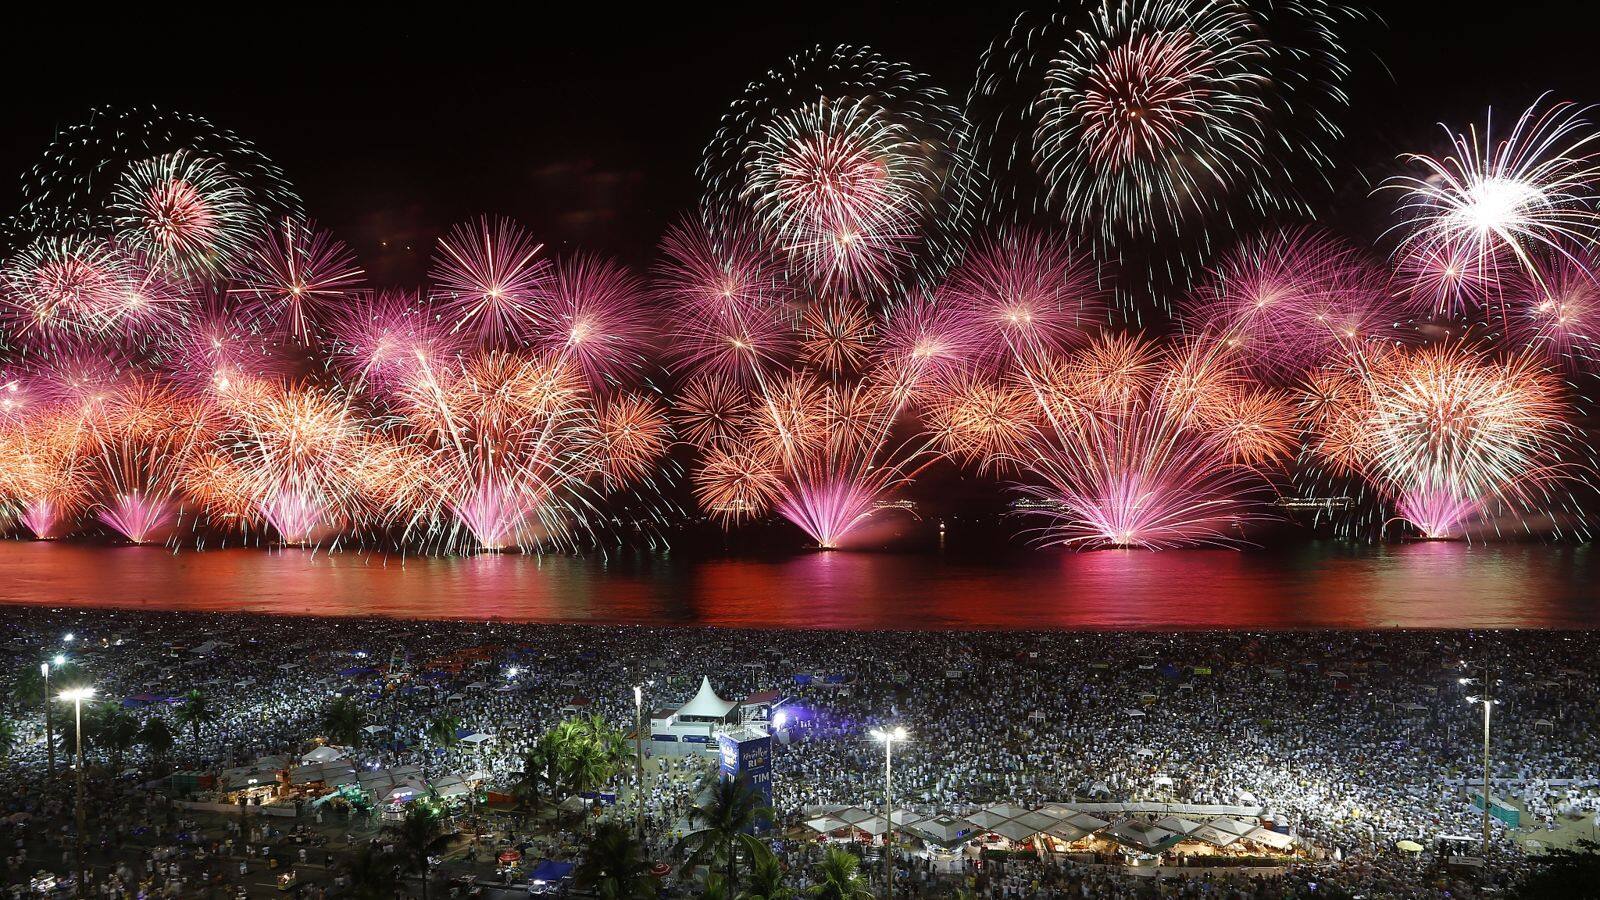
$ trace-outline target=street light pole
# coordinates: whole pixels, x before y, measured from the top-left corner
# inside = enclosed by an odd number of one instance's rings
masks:
[[[908,735],[904,727],[897,727],[892,730],[874,729],[871,733],[874,738],[882,742],[885,747],[885,772],[884,795],[885,828],[883,849],[884,855],[884,868],[885,900],[893,900],[893,856],[892,843],[894,830],[892,798],[892,747],[895,742],[906,740]]]
[[[76,759],[75,772],[76,789],[75,818],[75,838],[78,869],[78,896],[89,897],[88,889],[87,868],[84,847],[85,811],[81,706],[83,700],[92,698],[95,692],[93,688],[84,687],[65,691],[59,696],[63,700],[73,701],[75,716]]]
[[[53,735],[53,717],[51,711],[51,703],[49,679],[51,665],[49,662],[41,663],[40,668],[43,678],[43,692],[42,696],[44,707],[47,736],[48,766],[47,771],[52,781],[55,771],[55,757]]]
[[[645,840],[644,811],[645,795],[643,743],[644,718],[642,708],[643,685],[635,685],[633,689],[636,708],[636,772],[635,807],[636,829],[638,840],[643,844]]]
[[[1492,698],[1492,687],[1490,683],[1488,668],[1486,663],[1483,703],[1483,804],[1482,827],[1482,854],[1486,867],[1488,862],[1491,826],[1490,819],[1490,753]]]

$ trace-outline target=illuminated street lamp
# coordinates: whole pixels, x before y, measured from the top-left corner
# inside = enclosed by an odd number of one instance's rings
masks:
[[[42,696],[44,708],[47,737],[47,748],[48,756],[47,769],[49,776],[53,779],[55,768],[55,760],[53,736],[53,718],[51,712],[49,679],[51,668],[51,662],[40,663],[40,669],[43,679],[43,691]],[[59,666],[62,658],[58,655],[56,659]]]
[[[1481,704],[1483,708],[1482,798],[1482,855],[1487,865],[1491,832],[1490,811],[1490,749],[1492,708],[1500,701],[1488,697],[1488,686],[1486,683],[1484,697],[1467,696],[1467,702],[1473,704]]]
[[[635,812],[637,837],[642,844],[645,840],[644,811],[645,795],[643,741],[644,721],[642,701],[645,687],[653,685],[653,680],[633,686],[636,711],[636,765]]]
[[[83,701],[93,699],[95,692],[94,687],[79,687],[63,691],[57,699],[74,703],[76,756],[75,771],[76,790],[75,821],[76,854],[78,865],[78,892],[80,896],[87,896],[87,871],[84,848],[85,812],[83,765],[83,741],[81,711]]]
[[[894,829],[892,799],[892,748],[895,742],[905,742],[908,738],[908,733],[903,727],[897,726],[892,729],[872,729],[870,735],[885,745],[885,773],[884,804],[885,810],[884,867],[885,895],[886,900],[892,900],[893,894],[892,882],[893,870],[892,842]]]

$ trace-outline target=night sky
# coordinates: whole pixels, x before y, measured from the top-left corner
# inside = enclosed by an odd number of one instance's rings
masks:
[[[17,205],[16,181],[57,129],[101,104],[150,104],[197,113],[251,138],[286,170],[313,217],[352,244],[377,280],[405,283],[420,277],[433,237],[452,223],[484,211],[514,215],[557,249],[580,246],[647,263],[656,237],[697,195],[694,166],[723,109],[748,81],[811,44],[864,43],[929,73],[957,99],[965,96],[979,53],[1022,9],[1047,7],[1036,3],[845,3],[679,4],[639,12],[619,4],[519,4],[529,15],[453,3],[333,13],[278,4],[236,6],[247,18],[225,20],[220,4],[182,12],[139,3],[110,14],[67,3],[12,31],[3,57],[10,138],[0,150],[4,208]],[[1436,146],[1439,120],[1481,121],[1486,103],[1504,103],[1508,118],[1545,89],[1584,103],[1600,102],[1595,13],[1576,3],[1485,5],[1419,0],[1375,6],[1383,21],[1348,37],[1356,52],[1347,142],[1335,151],[1353,182],[1389,173],[1396,152]]]

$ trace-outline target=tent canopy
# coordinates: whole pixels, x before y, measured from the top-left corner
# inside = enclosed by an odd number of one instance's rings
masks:
[[[703,676],[701,685],[695,697],[678,709],[677,715],[682,716],[713,718],[724,718],[737,706],[736,702],[726,700],[718,696],[710,684],[708,677]]]

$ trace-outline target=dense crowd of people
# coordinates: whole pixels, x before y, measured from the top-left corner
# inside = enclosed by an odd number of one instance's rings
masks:
[[[267,842],[262,834],[210,834],[200,841],[175,838],[195,828],[163,795],[141,788],[153,765],[212,773],[274,755],[296,758],[325,733],[325,710],[338,696],[363,707],[370,737],[353,751],[358,767],[414,765],[427,777],[478,776],[493,791],[510,792],[538,735],[565,718],[597,715],[630,732],[636,717],[633,685],[644,685],[646,710],[670,709],[692,697],[704,675],[725,699],[776,690],[784,720],[773,763],[773,806],[781,826],[797,826],[819,805],[881,803],[883,750],[866,736],[873,727],[903,726],[910,739],[895,748],[896,803],[922,813],[964,815],[999,801],[1029,806],[1099,801],[1229,804],[1258,807],[1297,838],[1300,861],[1272,874],[1210,872],[1194,882],[1241,896],[1301,895],[1314,882],[1394,896],[1427,895],[1442,875],[1431,861],[1443,835],[1478,836],[1482,818],[1472,803],[1482,766],[1482,696],[1493,698],[1493,793],[1523,813],[1519,831],[1495,823],[1491,881],[1515,879],[1540,831],[1600,807],[1600,701],[1593,678],[1600,652],[1590,635],[1557,632],[1213,633],[865,633],[634,628],[21,609],[0,610],[9,640],[0,651],[13,689],[41,662],[61,653],[96,687],[98,703],[126,704],[135,717],[172,717],[176,744],[159,755],[134,745],[117,773],[93,780],[87,842],[120,883],[153,882],[180,896],[186,884],[216,880],[206,855],[234,867]],[[11,689],[4,715],[14,736],[3,769],[7,877],[19,884],[41,870],[72,871],[72,797],[64,782],[46,782],[42,711]],[[1016,860],[1001,868],[963,873],[992,896],[1155,896],[1161,882],[1108,868]],[[697,795],[715,776],[714,759],[698,757],[654,759],[642,788],[654,851],[666,856]],[[168,701],[203,691],[213,713],[196,734]],[[430,727],[442,717],[487,741],[430,740]],[[612,784],[626,814],[638,787],[631,765]],[[1423,855],[1396,850],[1401,840],[1423,845]],[[288,819],[274,843],[301,826]]]

